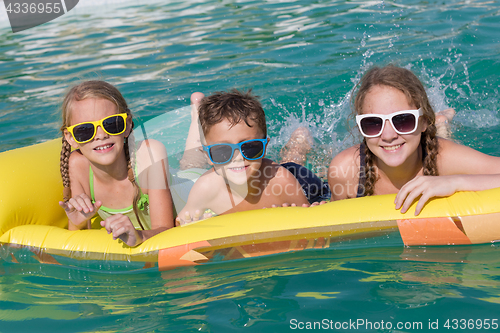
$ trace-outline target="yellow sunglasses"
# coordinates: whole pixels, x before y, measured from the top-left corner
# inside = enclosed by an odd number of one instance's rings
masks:
[[[97,127],[100,126],[107,134],[112,135],[118,135],[123,133],[126,129],[126,121],[128,114],[126,113],[122,113],[103,118],[103,119],[91,122],[85,122],[70,126],[66,128],[71,134],[76,142],[81,143],[85,143],[91,141],[95,136],[97,131]]]

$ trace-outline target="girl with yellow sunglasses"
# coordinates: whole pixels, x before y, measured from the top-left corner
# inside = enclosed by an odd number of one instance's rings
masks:
[[[72,88],[65,97],[62,108],[63,123],[61,129],[63,133],[60,166],[64,188],[64,199],[59,204],[64,208],[69,220],[68,230],[105,227],[108,233],[112,233],[114,239],[120,239],[130,246],[136,246],[156,234],[174,226],[174,217],[172,199],[167,180],[168,170],[167,153],[163,144],[154,140],[146,140],[139,144],[135,153],[130,151],[133,140],[128,140],[133,127],[132,115],[125,100],[117,88],[104,81],[86,81]],[[140,179],[137,179],[134,169],[138,169],[135,161],[156,161],[148,166],[141,165]],[[91,218],[98,213],[102,219],[99,225],[91,226]]]

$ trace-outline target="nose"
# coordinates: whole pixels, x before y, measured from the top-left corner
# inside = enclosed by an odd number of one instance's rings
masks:
[[[239,149],[235,149],[234,153],[233,154],[232,161],[239,161],[243,160],[243,157]]]
[[[388,142],[392,141],[398,137],[398,133],[396,133],[390,121],[389,120],[385,120],[384,128],[381,134],[381,139]]]
[[[93,139],[104,139],[108,137],[109,135],[104,131],[100,125],[98,126],[97,126],[95,138]]]

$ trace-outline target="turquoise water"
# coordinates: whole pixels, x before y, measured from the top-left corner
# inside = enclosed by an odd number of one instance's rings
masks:
[[[458,111],[452,125],[455,139],[486,153],[500,156],[500,148],[496,142],[499,132],[500,18],[500,4],[494,2],[464,1],[379,2],[375,1],[262,1],[96,2],[85,0],[65,16],[44,25],[14,34],[8,29],[5,13],[0,10],[0,152],[58,137],[60,103],[68,85],[83,79],[102,78],[118,86],[141,122],[188,104],[191,92],[252,88],[261,98],[268,117],[273,157],[298,125],[309,125],[317,141],[311,164],[325,166],[333,154],[355,142],[346,124],[351,89],[368,67],[393,62],[411,69],[423,80],[435,109],[454,108]],[[154,270],[120,272],[31,264],[13,264],[0,259],[0,332],[105,332],[112,331],[219,332],[234,331],[257,332],[295,332],[293,322],[367,320],[376,327],[358,327],[357,331],[404,332],[428,331],[429,322],[439,321],[439,331],[468,331],[458,328],[445,329],[446,319],[500,320],[499,248],[492,245],[404,249],[395,235],[395,242],[355,242],[337,249],[312,251],[160,272]],[[377,326],[381,322],[421,322],[424,326],[398,329]]]

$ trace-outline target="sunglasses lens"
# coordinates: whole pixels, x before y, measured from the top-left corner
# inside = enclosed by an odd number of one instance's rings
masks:
[[[416,123],[416,119],[414,115],[410,113],[403,113],[405,114],[400,114],[393,117],[392,120],[395,129],[400,132],[405,133],[409,133],[413,131],[415,127]]]
[[[361,120],[360,125],[362,131],[365,135],[370,136],[378,135],[381,131],[383,123],[382,119],[378,117],[366,117]]]
[[[124,131],[125,127],[125,123],[123,117],[119,116],[113,116],[103,120],[103,126],[106,131],[110,134],[118,134]]]
[[[82,124],[77,126],[73,128],[73,133],[74,139],[78,142],[84,142],[89,140],[93,137],[94,133],[94,125],[92,124],[86,123],[88,124]]]
[[[252,142],[247,142],[241,145],[241,152],[243,156],[247,159],[251,160],[261,158],[264,154],[264,144],[260,141],[250,141]]]
[[[227,162],[231,160],[233,150],[231,146],[223,145],[218,145],[210,147],[209,153],[211,158],[214,163],[222,164]]]

